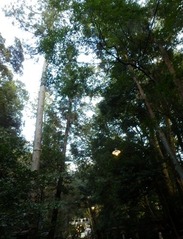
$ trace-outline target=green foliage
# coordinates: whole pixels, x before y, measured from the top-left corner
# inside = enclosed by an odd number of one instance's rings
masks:
[[[15,38],[15,45],[9,47],[5,47],[5,41],[0,34],[0,55],[1,59],[0,68],[0,212],[1,210],[0,219],[0,226],[1,238],[12,238],[13,234],[20,231],[28,226],[29,221],[30,195],[29,196],[31,174],[29,168],[30,158],[30,154],[27,143],[20,135],[22,123],[22,112],[25,102],[27,99],[27,92],[25,91],[23,83],[13,80],[13,74],[10,69],[13,68],[14,72],[21,73],[22,69],[22,63],[24,59],[22,47],[19,40]]]
[[[19,230],[25,226],[26,228],[27,218],[27,211],[29,204],[29,199],[28,194],[30,187],[30,173],[28,169],[30,155],[28,151],[25,147],[25,141],[10,130],[0,127],[0,157],[1,161],[0,174],[0,208],[1,212],[0,221],[1,234],[2,238],[8,238],[15,230]]]
[[[172,186],[178,190],[177,182],[169,155],[162,146],[162,142],[157,137],[157,126],[163,129],[172,148],[178,154],[180,153],[181,141],[177,142],[176,138],[182,136],[172,126],[174,116],[179,114],[178,118],[182,122],[182,112],[180,108],[182,99],[179,89],[181,85],[178,75],[182,68],[176,60],[183,53],[176,48],[178,43],[177,38],[180,31],[182,16],[179,11],[182,7],[180,1],[176,1],[172,11],[170,1],[148,1],[143,7],[131,1],[104,1],[84,1],[74,3],[75,11],[75,20],[81,25],[80,29],[83,34],[83,40],[86,44],[90,45],[101,60],[102,69],[108,69],[109,83],[102,92],[103,99],[98,106],[99,110],[98,118],[94,121],[93,129],[94,135],[90,136],[92,146],[91,155],[94,165],[94,169],[90,175],[84,174],[88,181],[88,185],[97,203],[103,207],[99,215],[102,220],[98,222],[102,231],[116,226],[116,222],[120,221],[119,226],[124,225],[127,234],[131,232],[128,236],[137,237],[138,232],[140,238],[156,238],[159,230],[159,224],[167,225],[178,230],[180,226],[176,219],[174,207],[171,203],[172,197],[178,203],[180,208],[181,196],[176,190],[171,191]],[[117,215],[124,204],[134,219],[125,223],[125,217],[118,218]],[[152,227],[156,234],[143,236],[141,228],[146,219]],[[113,149],[120,146],[122,153],[114,168],[111,153]],[[146,196],[149,201],[154,200],[152,206],[146,202],[141,208]],[[115,223],[109,226],[102,215]],[[117,146],[113,142],[116,136],[121,138],[121,142],[116,142]],[[140,92],[136,82],[138,82],[143,90],[145,95]],[[162,168],[163,163],[168,166],[167,171]],[[120,236],[110,234],[113,239]],[[171,237],[168,233],[164,232],[164,236]],[[162,195],[167,195],[165,201]],[[161,205],[158,210],[156,204]],[[168,210],[172,211],[168,217]],[[158,152],[158,146],[161,151]],[[174,224],[169,221],[173,220]]]
[[[5,128],[9,128],[16,129],[16,130],[20,129],[21,123],[21,119],[22,115],[21,111],[23,110],[25,100],[27,99],[27,95],[25,90],[23,89],[23,85],[21,82],[17,82],[11,81],[0,80],[0,126]]]
[[[5,47],[5,40],[0,33],[0,56],[1,60],[0,69],[0,76],[4,77],[6,78],[7,76],[10,80],[12,77],[12,75],[8,65],[8,63],[10,63],[16,73],[22,73],[22,64],[24,60],[23,49],[20,40],[17,38],[15,38],[14,45],[7,47]]]

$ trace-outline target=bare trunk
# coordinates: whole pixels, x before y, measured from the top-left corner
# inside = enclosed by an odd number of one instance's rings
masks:
[[[177,136],[178,142],[180,146],[182,151],[183,151],[183,137],[181,133],[180,129],[177,122],[174,118],[171,118],[172,126],[173,131],[176,136]]]
[[[183,85],[179,79],[177,78],[175,69],[171,60],[168,54],[168,53],[164,47],[160,44],[158,44],[158,46],[162,55],[162,57],[169,71],[173,78],[174,83],[176,86],[180,96],[183,101]]]
[[[33,152],[32,159],[32,171],[39,170],[40,162],[41,144],[42,132],[43,114],[44,109],[45,93],[46,89],[45,84],[45,75],[47,63],[46,64],[46,60],[43,67],[41,82],[39,94],[38,99],[38,107],[37,111],[36,124],[34,140]]]
[[[43,113],[44,109],[45,93],[46,90],[45,85],[45,73],[47,64],[45,60],[43,67],[41,81],[39,93],[38,98],[38,103],[36,121],[35,132],[34,139],[33,152],[32,157],[32,161],[31,170],[34,171],[39,171],[40,161],[41,145],[42,131]],[[31,215],[32,219],[32,222],[31,229],[29,237],[32,238],[38,238],[38,230],[39,226],[40,214],[39,210],[33,215]],[[35,191],[31,193],[31,198],[32,202],[36,203],[38,199],[37,198],[38,193],[39,192]]]
[[[168,190],[171,195],[174,192],[174,188],[172,180],[170,177],[167,163],[165,159],[162,151],[157,138],[156,134],[154,134],[151,140],[151,143],[156,151],[158,155],[161,162],[161,166],[163,174],[166,184]]]
[[[57,206],[56,208],[53,209],[52,214],[51,221],[51,225],[50,230],[48,235],[48,239],[54,239],[55,235],[57,221],[58,215],[59,210]],[[61,177],[59,177],[57,184],[57,186],[55,196],[55,201],[58,202],[61,200],[61,194],[62,190],[63,178]]]
[[[151,106],[147,99],[147,98],[140,84],[136,78],[134,76],[133,79],[136,84],[141,96],[144,100],[150,116],[153,121],[155,122],[156,128],[157,131],[164,147],[166,151],[170,157],[172,161],[176,171],[178,174],[181,180],[183,180],[183,170],[178,161],[175,154],[171,148],[171,147],[168,142],[164,133],[161,129],[157,124],[156,122],[156,118]]]
[[[64,138],[64,142],[62,151],[64,160],[63,164],[60,169],[61,174],[65,168],[65,163],[66,151],[68,139],[70,129],[71,125],[71,114],[72,102],[70,99],[69,106],[69,113],[68,113],[66,126]],[[51,227],[48,235],[48,239],[54,239],[56,228],[57,221],[58,217],[59,210],[58,207],[56,208],[54,208],[52,212],[51,225]],[[55,201],[57,202],[61,201],[62,188],[63,184],[63,178],[61,175],[58,180],[56,190],[55,197]]]

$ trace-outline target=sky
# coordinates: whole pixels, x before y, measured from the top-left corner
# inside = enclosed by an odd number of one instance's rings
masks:
[[[32,104],[37,107],[37,100],[40,83],[43,65],[44,60],[43,57],[39,57],[39,61],[37,63],[35,59],[27,59],[31,56],[25,56],[25,60],[23,64],[23,74],[21,77],[17,75],[17,79],[22,81],[25,85],[25,87],[29,94],[30,98],[28,102],[26,102],[26,106],[23,112],[23,119],[24,125],[22,133],[28,141],[32,142],[34,138],[35,126],[35,111],[33,114]],[[2,9],[6,5],[8,5],[16,0],[0,0],[0,32],[6,40],[6,46],[12,44],[15,37],[19,38],[20,40],[24,39],[28,39],[30,41],[31,36],[27,33],[12,24],[12,20],[6,17]],[[94,58],[97,63],[97,60],[91,55],[82,54],[78,57],[78,61],[85,62],[92,62]],[[29,4],[36,3],[37,0],[27,0]],[[88,114],[92,115],[93,113],[89,112]]]
[[[25,85],[25,87],[29,94],[29,100],[26,104],[25,111],[24,109],[23,115],[23,119],[24,125],[22,133],[28,141],[32,142],[34,137],[35,125],[35,119],[31,105],[33,104],[36,105],[37,103],[38,92],[39,88],[42,70],[43,64],[44,59],[40,57],[38,61],[34,59],[29,59],[30,57],[29,56],[25,56],[25,60],[23,64],[23,75],[21,76],[16,76],[17,79],[22,81]],[[26,33],[19,29],[11,23],[11,19],[5,17],[4,13],[1,9],[6,5],[4,4],[8,4],[13,1],[11,0],[0,0],[0,32],[2,35],[6,40],[6,44],[7,46],[12,44],[15,37],[19,38],[20,40],[27,37],[27,33]]]
[[[27,141],[28,141],[33,145],[34,136],[36,119],[35,115],[37,107],[38,101],[38,94],[41,78],[44,61],[43,57],[36,58],[31,60],[29,56],[23,56],[26,58],[23,64],[23,76],[17,76],[17,79],[22,81],[25,85],[25,87],[29,94],[30,98],[28,102],[26,102],[26,106],[23,112],[23,119],[24,125],[22,133],[25,137]],[[11,23],[11,19],[7,18],[4,13],[2,9],[5,5],[10,3],[15,0],[0,0],[0,32],[2,37],[6,39],[6,46],[13,44],[15,36],[21,40],[27,38],[27,33],[24,32]],[[89,62],[91,61],[91,57],[82,54],[78,60]],[[76,169],[75,163],[69,162],[68,166],[71,171]],[[30,2],[36,2],[36,0],[26,0]],[[33,110],[32,103],[34,106],[34,113]]]

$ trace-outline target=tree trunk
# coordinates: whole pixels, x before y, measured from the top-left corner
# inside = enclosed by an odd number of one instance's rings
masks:
[[[54,239],[56,228],[57,221],[58,215],[59,210],[57,206],[56,208],[53,209],[52,214],[51,221],[51,225],[50,230],[48,235],[48,239]],[[58,180],[57,186],[56,189],[55,198],[55,202],[59,202],[61,199],[62,186],[63,182],[63,178],[60,176]]]
[[[44,109],[45,93],[46,91],[45,82],[45,76],[47,64],[46,60],[44,63],[42,74],[40,89],[38,99],[38,106],[37,111],[36,124],[34,140],[33,152],[32,159],[32,171],[39,171],[40,161],[41,145],[42,131],[43,115]]]
[[[163,174],[164,179],[166,183],[167,191],[168,189],[169,194],[173,194],[174,192],[174,186],[171,178],[169,173],[168,166],[162,151],[160,146],[159,143],[159,142],[155,133],[153,131],[154,135],[152,137],[150,136],[151,137],[150,141],[156,152],[158,156],[159,160],[161,163],[161,167]]]
[[[64,171],[65,167],[65,163],[66,151],[68,138],[71,125],[71,118],[72,102],[70,99],[69,104],[69,112],[67,116],[66,129],[65,128],[64,142],[62,151],[64,160],[63,165],[60,169],[60,173],[62,173]],[[56,228],[57,220],[58,218],[59,208],[57,207],[53,209],[52,214],[51,223],[51,227],[48,235],[48,239],[54,239]],[[57,202],[61,201],[61,197],[63,185],[63,178],[61,175],[58,180],[56,189],[55,198],[55,202]]]
[[[171,147],[168,142],[164,133],[161,129],[157,124],[155,115],[151,106],[147,99],[147,98],[140,84],[136,78],[134,76],[133,79],[136,84],[140,94],[142,98],[143,100],[144,98],[145,103],[151,119],[155,122],[157,132],[159,136],[166,151],[170,157],[173,163],[175,169],[179,176],[181,180],[182,182],[183,180],[183,170],[179,163],[175,154],[171,148]]]
[[[169,71],[173,78],[174,83],[177,88],[178,91],[181,99],[183,102],[183,85],[181,81],[177,78],[175,69],[166,49],[160,44],[158,44],[158,46],[160,50],[162,57]]]
[[[178,140],[179,146],[180,146],[182,151],[183,151],[183,138],[181,130],[180,132],[180,127],[178,127],[178,124],[175,118],[171,117],[172,127],[172,129],[174,133],[174,135],[176,135]]]
[[[34,139],[33,152],[32,157],[32,161],[31,170],[34,171],[39,171],[40,162],[41,144],[42,132],[43,114],[44,110],[45,94],[46,90],[45,83],[45,76],[47,64],[47,63],[45,60],[43,67],[41,81],[39,93],[38,98],[38,103],[36,121],[35,132]],[[30,233],[29,237],[32,238],[38,238],[38,233],[40,216],[40,212],[38,211],[33,215],[31,215],[32,220]],[[33,191],[30,196],[33,203],[37,203],[38,199],[37,198],[38,193],[37,191]]]

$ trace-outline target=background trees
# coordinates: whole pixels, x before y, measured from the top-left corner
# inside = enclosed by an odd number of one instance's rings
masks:
[[[179,43],[178,38],[180,31],[179,27],[174,26],[179,23],[180,18],[171,13],[169,2],[149,1],[143,6],[133,2],[119,1],[116,2],[106,1],[86,1],[81,4],[75,3],[75,11],[78,21],[82,23],[83,41],[87,44],[91,43],[101,60],[101,65],[106,72],[108,70],[109,83],[102,93],[103,99],[99,106],[100,112],[99,116],[103,123],[99,128],[98,120],[96,123],[101,134],[97,135],[97,146],[104,148],[105,153],[109,149],[104,147],[105,138],[103,133],[108,129],[107,137],[111,137],[112,133],[115,133],[114,140],[116,136],[124,140],[130,149],[130,154],[127,154],[127,158],[131,162],[127,169],[131,169],[129,178],[123,178],[119,187],[129,196],[128,200],[138,198],[138,203],[142,202],[141,194],[144,194],[146,198],[157,198],[154,202],[154,210],[156,204],[161,204],[162,212],[159,208],[158,217],[154,218],[151,213],[151,223],[155,221],[156,226],[153,226],[156,231],[161,230],[160,224],[167,225],[171,225],[175,234],[182,223],[176,222],[176,208],[170,202],[177,200],[181,203],[181,195],[179,190],[182,186],[181,180],[182,176],[182,171],[180,153],[179,149],[180,145],[177,141],[177,135],[173,133],[172,125],[174,125],[171,119],[179,107],[181,100],[181,83],[175,75],[176,69],[180,64],[173,63],[178,55],[183,53],[177,48]],[[101,152],[96,161],[96,165],[104,170],[107,166],[110,160],[110,156],[107,157],[107,162],[101,164],[101,158],[106,159]],[[135,224],[140,226],[144,219],[146,214],[144,210],[144,216],[136,214],[134,216],[137,220]],[[133,187],[127,188],[123,185],[124,179],[128,181],[127,185],[131,185],[130,182],[132,179],[133,185],[137,182],[137,191],[132,190]],[[140,176],[137,170],[133,171],[132,161],[135,169],[139,167],[135,163],[140,163],[141,159],[144,167],[148,161],[147,168],[140,167]],[[118,147],[122,148],[123,152],[122,156],[123,166],[125,163],[126,149],[121,142]],[[178,1],[175,6],[177,15],[182,5]],[[166,38],[162,32],[167,31],[167,26],[170,38]],[[146,202],[146,209],[150,210],[150,205]],[[133,207],[131,206],[129,211],[133,212]],[[140,238],[144,236],[138,231]],[[83,13],[77,15],[78,10]],[[151,175],[151,173],[154,169],[155,174]],[[168,11],[172,17],[167,16]],[[130,195],[131,190],[135,195]],[[140,152],[139,158],[137,158],[138,152]],[[120,202],[124,202],[120,196]],[[165,15],[164,9],[166,9],[166,17]],[[113,174],[112,179],[116,178]],[[103,177],[106,178],[105,172]],[[152,158],[148,156],[152,154]],[[145,177],[145,181],[141,180]],[[138,150],[133,150],[137,147]]]
[[[1,37],[1,43],[0,50],[1,54],[0,73],[0,159],[1,163],[0,170],[0,208],[1,212],[0,219],[0,229],[2,238],[10,238],[13,232],[18,231],[27,224],[27,212],[29,203],[28,198],[29,184],[28,186],[29,178],[29,173],[28,169],[29,159],[29,150],[25,140],[21,135],[22,119],[22,110],[27,98],[27,94],[22,83],[18,81],[13,80],[13,73],[11,67],[18,72],[22,69],[22,65],[23,55],[20,41],[16,39],[15,45],[10,47],[5,47],[5,40]]]

